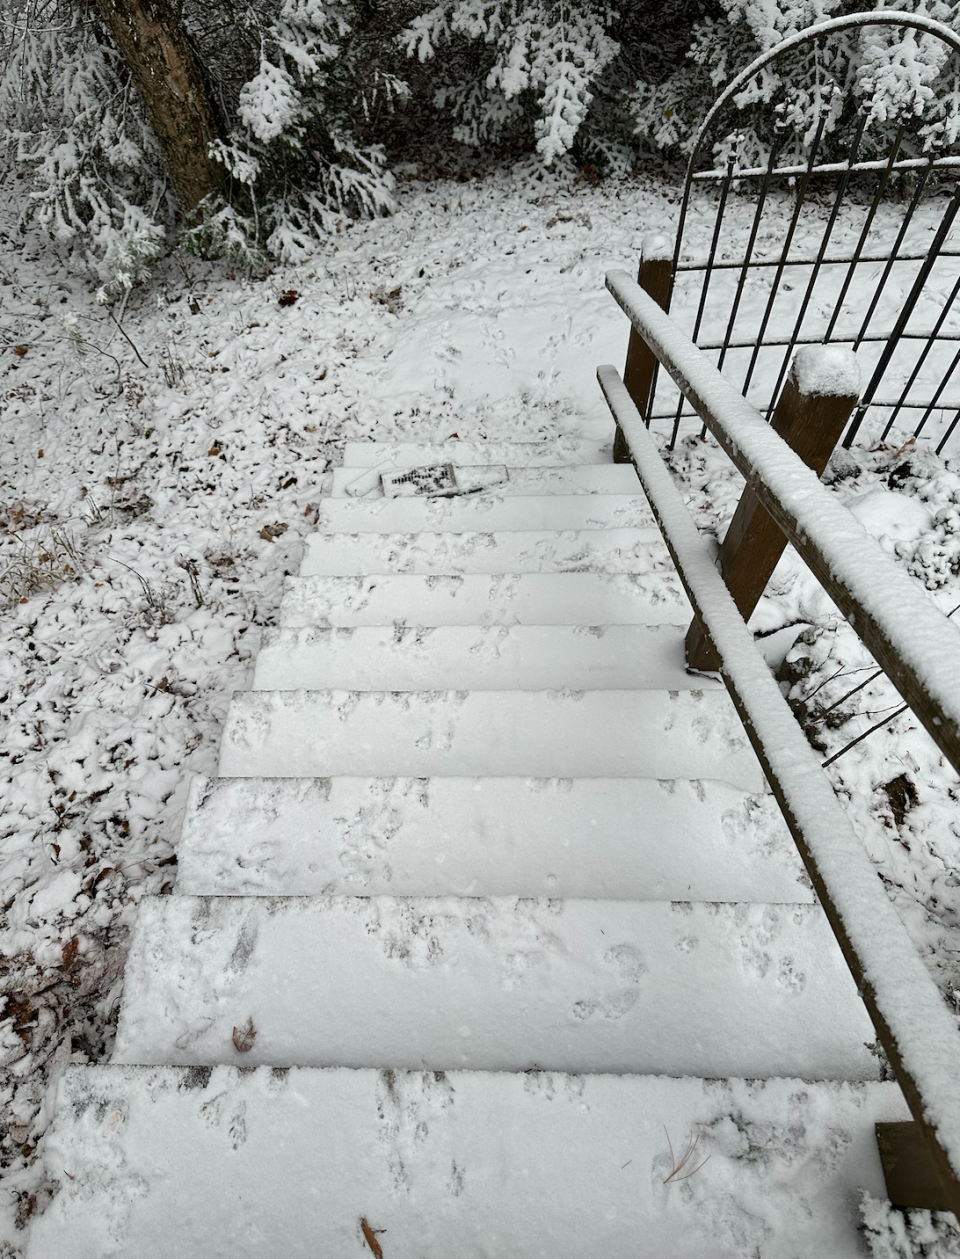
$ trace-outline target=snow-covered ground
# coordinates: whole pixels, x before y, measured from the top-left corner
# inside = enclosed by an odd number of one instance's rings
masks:
[[[0,1253],[16,1254],[17,1227],[45,1202],[38,1145],[49,1117],[50,1083],[68,1063],[103,1059],[111,1047],[126,942],[140,897],[170,889],[189,775],[213,771],[229,695],[248,685],[262,629],[275,621],[284,574],[293,573],[344,441],[401,437],[522,440],[600,432],[610,422],[593,374],[598,363],[623,361],[628,326],[602,284],[609,267],[633,267],[646,232],[672,230],[678,189],[658,176],[593,187],[519,170],[484,182],[406,182],[396,217],[346,227],[313,262],[254,281],[191,258],[168,258],[152,281],[110,312],[47,244],[16,235],[9,203],[0,216],[0,595],[3,724],[0,952],[6,1007],[0,1029],[0,1156],[10,1197],[0,1196]],[[828,770],[947,1000],[960,1009],[960,832],[956,776],[907,712],[844,753]],[[753,620],[775,664],[788,652],[787,675],[827,758],[899,705],[883,676],[842,698],[872,673],[870,657],[792,552],[786,554]],[[827,477],[843,500],[949,611],[960,602],[960,467],[902,439],[882,448],[837,453]],[[670,459],[701,527],[722,534],[743,483],[716,447],[693,429]],[[694,206],[694,226],[710,223],[711,202]]]

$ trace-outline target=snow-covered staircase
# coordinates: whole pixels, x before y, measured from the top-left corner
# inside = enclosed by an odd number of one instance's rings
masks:
[[[219,777],[192,785],[174,895],[141,902],[112,1065],[68,1070],[46,1155],[61,1192],[32,1229],[29,1259],[371,1255],[400,1259],[632,1256],[853,1256],[861,1253],[855,1225],[857,1189],[884,1193],[872,1124],[908,1116],[896,1085],[880,1082],[872,1029],[723,687],[684,671],[683,634],[691,613],[631,469],[614,465],[606,442],[444,444],[441,454],[480,479],[496,464],[509,469],[507,486],[459,500],[352,498],[346,493],[367,470],[434,462],[437,447],[351,445],[283,605],[280,628],[265,638],[251,691],[235,695],[224,734]]]

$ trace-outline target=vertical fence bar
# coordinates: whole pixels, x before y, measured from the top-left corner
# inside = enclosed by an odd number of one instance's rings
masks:
[[[885,441],[906,401],[913,386],[930,352],[937,343],[937,339],[944,323],[951,311],[954,302],[960,290],[960,280],[958,278],[932,332],[926,341],[910,376],[881,434],[880,441]],[[942,381],[934,397],[914,431],[914,436],[919,436],[927,420],[946,384],[956,364],[956,359]]]
[[[637,282],[665,311],[668,306],[673,273],[674,243],[667,237],[658,233],[652,233],[643,238],[641,249],[641,260]],[[634,403],[649,428],[650,424],[650,402],[657,364],[655,356],[637,332],[631,328],[623,379]],[[630,459],[620,428],[616,432],[614,446],[614,462],[629,463]]]
[[[728,162],[726,174],[721,185],[720,196],[708,258],[706,262],[698,307],[691,339],[696,342],[702,322],[713,272],[714,264],[719,243],[726,205],[732,181],[735,164],[735,154],[731,153]],[[679,398],[669,445],[670,450],[675,449],[684,403],[683,394]]]
[[[952,435],[960,421],[960,411],[958,411],[948,427],[943,437],[936,447],[936,454],[939,455],[943,452],[948,441]]]
[[[861,114],[847,160],[847,168],[840,179],[829,218],[823,233],[815,262],[813,266],[788,345],[770,399],[768,411],[772,412],[796,347],[806,315],[846,193],[852,168],[856,160],[867,119],[866,114]]]
[[[860,329],[853,343],[854,351],[858,348],[864,337],[883,292],[894,264],[898,259],[900,248],[914,214],[919,204],[933,168],[933,160],[931,156],[930,163],[921,174],[889,255],[882,274]]]
[[[763,177],[758,195],[758,201],[742,265],[739,272],[737,286],[717,364],[718,368],[722,370],[729,345],[731,341],[755,247],[760,225],[776,162],[778,147],[772,144],[768,160],[767,169]]]
[[[902,144],[906,128],[901,125],[896,137],[862,228],[835,307],[824,337],[824,342],[830,342],[847,295],[880,204]]]
[[[772,420],[772,427],[817,475],[821,475],[859,398],[848,383],[858,378],[858,367],[851,351],[837,347],[810,346],[798,351]],[[751,616],[788,542],[785,536],[748,485],[744,491],[720,548],[719,568],[745,621]],[[721,664],[698,619],[693,621],[686,636],[686,659],[689,669],[714,671]]]
[[[926,409],[914,431],[914,436],[919,436],[931,415],[938,406],[940,397],[946,388],[953,374],[960,362],[960,350],[958,350]],[[936,449],[938,454],[942,448],[942,445]],[[948,431],[952,432],[952,428]]]
[[[765,333],[770,320],[787,259],[801,214],[807,188],[819,149],[827,119],[826,112],[820,118],[812,145],[804,174],[798,187],[794,209],[784,242],[779,263],[775,272],[769,296],[757,335],[756,341],[742,387],[742,391],[745,397],[754,373]]]
[[[712,238],[691,339],[696,342],[701,327],[711,281],[727,202],[732,182],[735,165],[735,157],[732,153],[729,159],[725,176],[722,182]]]
[[[903,306],[885,344],[876,367],[861,399],[856,415],[844,440],[844,446],[849,447],[860,426],[899,342],[936,260],[949,234],[960,207],[960,180],[955,190]]]

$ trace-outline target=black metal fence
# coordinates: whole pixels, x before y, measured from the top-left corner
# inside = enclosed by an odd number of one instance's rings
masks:
[[[842,439],[901,442],[925,434],[941,453],[960,425],[960,242],[954,231],[960,207],[960,145],[933,148],[922,114],[911,109],[892,126],[882,128],[884,151],[878,149],[876,119],[866,104],[850,121],[841,153],[837,153],[836,103],[828,92],[806,135],[786,126],[775,127],[768,159],[763,164],[746,164],[736,97],[789,48],[782,44],[736,77],[713,106],[699,133],[688,166],[679,216],[668,310],[762,413],[773,412],[796,346],[834,342],[857,350],[864,383],[862,400]],[[912,15],[879,12],[832,20],[787,42],[791,51],[806,43],[817,49],[851,28],[882,25],[920,31],[943,41],[952,57],[960,55],[960,40],[946,26]],[[669,446],[674,447],[685,418],[694,416],[671,383],[654,378],[646,415],[658,428],[670,420]]]

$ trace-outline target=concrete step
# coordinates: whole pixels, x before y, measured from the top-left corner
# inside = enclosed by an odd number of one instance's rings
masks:
[[[637,1073],[765,1078],[782,1074],[842,1079],[878,1079],[879,1064],[866,1045],[876,1037],[820,906],[495,898],[294,897],[268,898],[161,896],[141,900],[127,964],[113,1062],[134,1063],[331,1066]],[[251,1019],[256,1035],[253,1045],[240,1053],[232,1036]]]
[[[369,501],[353,498],[324,498],[319,505],[317,528],[321,533],[377,533],[381,534],[466,531],[483,532],[530,530],[551,531],[616,528],[620,529],[657,528],[646,497],[636,494],[501,495],[492,492],[452,498],[430,497],[384,498]]]
[[[612,437],[597,440],[556,437],[548,440],[532,442],[474,441],[451,440],[427,443],[394,442],[390,443],[347,442],[344,449],[343,466],[357,469],[379,467],[398,469],[450,462],[456,466],[504,465],[508,467],[612,464]]]
[[[497,494],[513,495],[638,493],[638,480],[633,465],[605,463],[548,467],[507,467],[507,482],[497,485]],[[333,469],[332,497],[348,497],[348,486],[355,486],[364,469],[342,467]],[[458,482],[470,485],[489,479],[491,464],[457,468]],[[363,495],[368,502],[382,497],[382,490],[378,488]]]
[[[335,777],[318,779],[196,778],[191,786],[178,853],[177,894],[254,896],[258,895],[541,896],[637,900],[807,902],[813,899],[795,847],[771,795],[748,793],[722,782],[648,779],[400,778]]]
[[[668,571],[673,563],[658,530],[653,525],[637,529],[590,529],[563,531],[523,530],[504,532],[457,532],[314,534],[307,538],[299,575],[449,574],[483,573],[492,574],[539,572],[552,573],[588,571],[636,574]]]
[[[402,624],[435,626],[448,625],[470,626],[500,624],[579,625],[667,624],[688,626],[693,613],[674,571],[630,574],[594,573],[555,573],[430,575],[414,574],[293,577],[286,579],[280,614],[281,624],[292,627]]]
[[[722,683],[686,673],[683,628],[672,626],[503,626],[283,628],[265,632],[257,660],[252,690],[340,687],[353,690],[414,690],[464,688],[475,690],[597,689],[644,688],[681,690],[721,687]]]
[[[102,1259],[110,1254],[152,1259],[322,1256],[329,1259],[369,1254],[360,1221],[373,1231],[386,1259],[543,1259],[580,1259],[594,1255],[716,1259],[862,1258],[854,1207],[861,1190],[886,1197],[872,1125],[910,1117],[895,1084],[811,1082],[808,1078],[757,1081],[597,1075],[451,1073],[293,1069],[69,1067],[59,1086],[56,1115],[45,1144],[61,1186],[47,1211],[32,1220],[28,1259]],[[684,1170],[671,1180],[671,1173],[692,1141],[697,1147]]]
[[[224,776],[310,777],[342,774],[367,776],[472,776],[718,778],[752,791],[764,789],[762,773],[729,698],[721,691],[408,691],[297,691],[235,692],[222,737],[219,773]]]

